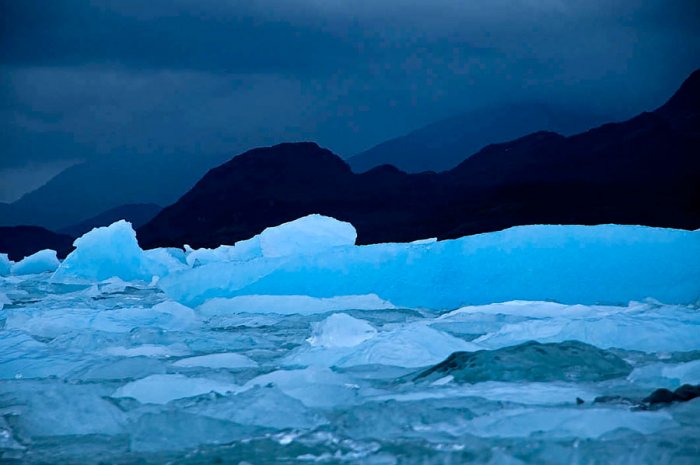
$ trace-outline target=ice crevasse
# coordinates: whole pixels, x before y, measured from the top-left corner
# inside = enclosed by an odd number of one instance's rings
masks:
[[[587,304],[619,304],[651,298],[670,304],[696,304],[700,299],[700,232],[637,226],[608,225],[590,226],[539,225],[523,226],[451,240],[355,246],[356,233],[351,224],[319,215],[311,215],[266,230],[254,238],[218,248],[181,251],[169,249],[142,250],[129,223],[121,221],[104,228],[97,228],[75,241],[76,249],[59,266],[53,277],[54,281],[98,281],[110,278],[150,281],[157,277],[157,285],[172,299],[189,306],[200,305],[212,299],[234,299],[243,296],[308,296],[316,298],[375,295],[398,307],[449,308],[515,300],[548,301]]]

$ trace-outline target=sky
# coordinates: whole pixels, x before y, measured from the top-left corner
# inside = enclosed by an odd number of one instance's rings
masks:
[[[12,201],[72,164],[98,157],[128,153],[146,157],[164,157],[171,153],[234,155],[249,148],[286,141],[313,140],[345,157],[439,119],[485,106],[538,101],[622,119],[660,105],[700,63],[700,3],[696,0],[355,0],[198,0],[98,1],[76,0],[0,0],[0,201]]]

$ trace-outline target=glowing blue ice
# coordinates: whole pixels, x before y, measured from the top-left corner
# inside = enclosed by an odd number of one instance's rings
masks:
[[[37,252],[12,265],[11,272],[14,275],[25,275],[42,273],[47,272],[51,272],[57,269],[60,264],[55,251],[49,249],[45,249]]]
[[[247,295],[302,295],[325,298],[341,295],[360,295],[375,294],[401,307],[454,308],[461,306],[515,300],[543,300],[587,304],[622,304],[651,297],[666,303],[695,304],[700,298],[700,232],[633,226],[603,225],[599,226],[523,226],[497,232],[432,243],[343,246],[313,254],[254,259],[244,262],[217,262],[172,274],[161,280],[159,286],[172,298],[188,305],[197,305],[211,298]]]

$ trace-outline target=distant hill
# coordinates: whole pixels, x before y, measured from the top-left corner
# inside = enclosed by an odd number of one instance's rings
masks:
[[[189,154],[174,154],[169,157],[160,157],[135,155],[109,156],[92,160],[69,168],[52,179],[45,185],[27,194],[12,204],[0,206],[0,226],[23,225],[39,225],[52,230],[68,228],[94,217],[110,209],[129,204],[148,204],[167,205],[172,203],[191,187],[206,171],[229,157],[215,156],[193,156]]]
[[[428,171],[438,172],[451,169],[468,157],[489,144],[507,142],[534,132],[543,130],[556,132],[566,135],[578,133],[606,122],[603,117],[585,113],[579,113],[556,106],[539,103],[522,103],[497,107],[484,108],[442,120],[380,144],[346,160],[354,171],[360,173],[383,164],[389,164],[409,173]]]
[[[38,251],[44,249],[52,249],[58,252],[59,257],[63,258],[69,253],[72,248],[73,238],[69,236],[55,233],[40,227],[34,226],[14,226],[12,227],[0,227],[0,253],[7,253],[10,259],[17,261]]]
[[[134,228],[138,228],[152,219],[163,208],[154,204],[129,204],[113,208],[82,222],[60,230],[57,232],[74,237],[78,237],[91,230],[96,227],[106,226],[111,224],[116,221],[123,219],[128,221],[132,224]]]
[[[356,175],[342,159],[312,143],[285,144],[249,151],[208,172],[189,192],[137,231],[142,246],[214,246],[247,238],[267,227],[316,212],[354,223],[358,231],[358,243],[414,240],[428,237],[451,238],[524,224],[584,224],[617,223],[693,229],[700,228],[700,71],[694,72],[664,107],[620,123],[608,124],[571,137],[543,131],[507,143],[488,146],[448,172],[409,174],[387,165]]]

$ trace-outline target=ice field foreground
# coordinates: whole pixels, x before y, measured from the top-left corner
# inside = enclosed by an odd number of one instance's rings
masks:
[[[250,240],[212,250],[140,249],[128,222],[94,230],[76,241],[77,250],[60,263],[49,250],[15,263],[0,259],[0,461],[10,463],[377,463],[592,464],[697,463],[700,458],[700,399],[692,399],[692,386],[700,384],[700,232],[625,226],[528,226],[450,241],[354,246],[356,232],[350,224],[315,215],[267,230]],[[650,394],[661,387],[678,393],[674,395]]]

